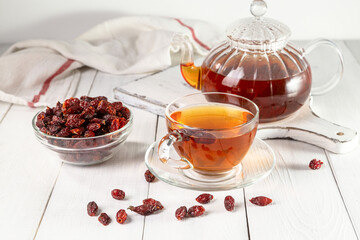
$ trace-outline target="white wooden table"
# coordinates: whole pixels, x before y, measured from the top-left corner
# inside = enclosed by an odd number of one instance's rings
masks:
[[[348,240],[359,239],[360,227],[360,147],[348,154],[336,155],[315,146],[288,140],[271,140],[267,141],[276,152],[277,164],[271,175],[264,180],[244,189],[213,193],[215,200],[206,206],[206,214],[201,217],[177,221],[174,216],[175,210],[180,206],[185,205],[189,207],[198,204],[194,199],[200,192],[173,187],[158,180],[150,184],[144,180],[145,165],[144,156],[147,147],[157,138],[161,137],[165,131],[164,119],[142,110],[132,108],[134,115],[134,127],[132,133],[119,152],[112,160],[99,165],[84,167],[79,167],[61,163],[54,157],[35,139],[31,125],[31,119],[38,110],[0,102],[0,239],[34,239],[38,240],[93,239],[248,239],[256,240],[267,239],[340,239]],[[345,58],[345,77],[334,90],[325,95],[314,98],[314,108],[319,115],[334,122],[360,131],[360,41],[338,41]],[[84,68],[77,96],[86,95],[94,96],[101,95],[113,97],[113,88],[134,79],[128,76],[114,76]],[[147,196],[161,201],[165,208],[160,214],[144,217],[128,211],[129,218],[125,225],[118,224],[114,217],[117,211],[130,205],[139,205]],[[107,212],[112,219],[112,223],[104,228],[95,217],[89,217],[86,212],[86,206],[89,201],[96,201],[102,212]],[[273,199],[273,203],[266,207],[260,207],[250,204],[249,199],[259,195],[267,196]],[[223,205],[223,197],[230,194],[236,199],[236,207],[234,212],[226,212]],[[113,200],[109,192],[114,188],[123,189],[126,193],[126,199],[122,201]],[[314,171],[308,168],[309,161],[314,158],[320,159],[325,163],[320,170]],[[2,45],[0,50],[4,51],[9,45]]]

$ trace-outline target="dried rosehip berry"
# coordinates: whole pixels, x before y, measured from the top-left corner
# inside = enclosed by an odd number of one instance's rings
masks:
[[[89,216],[95,216],[97,214],[98,208],[97,204],[93,201],[91,203],[90,201],[87,205],[87,211]]]
[[[101,127],[102,126],[98,123],[90,123],[87,125],[87,129],[90,131],[93,131],[94,132],[100,129]]]
[[[152,208],[146,205],[140,205],[135,207],[130,205],[128,209],[141,215],[146,216],[147,216],[153,213],[154,211],[151,209]]]
[[[117,112],[120,111],[123,105],[122,106],[122,102],[116,102],[112,103],[113,106]]]
[[[105,226],[109,224],[111,220],[109,216],[105,213],[101,213],[99,217],[98,218],[99,222],[103,224]]]
[[[135,206],[137,207],[131,206],[128,209],[142,215],[146,216],[151,214],[164,208],[162,204],[158,201],[154,199],[150,198],[143,200],[143,205]]]
[[[120,112],[122,116],[123,117],[127,119],[129,119],[130,115],[130,112],[128,108],[124,107],[123,106],[120,110]]]
[[[197,217],[203,215],[205,211],[205,208],[204,207],[199,205],[197,205],[190,207],[188,210],[187,215],[191,217]]]
[[[206,204],[210,202],[210,200],[214,199],[213,198],[213,195],[205,193],[200,195],[196,198],[196,201],[202,204]]]
[[[87,130],[86,132],[85,130],[84,137],[94,137],[95,135],[96,134],[92,131]]]
[[[99,96],[95,97],[95,100],[102,101],[100,100],[108,101],[108,98],[104,96]]]
[[[81,118],[81,114],[70,114],[66,116],[67,121],[68,120],[73,119],[80,119]]]
[[[125,224],[123,223],[125,222],[127,218],[127,214],[125,210],[123,209],[121,209],[117,212],[116,217],[116,221],[121,224]]]
[[[115,115],[116,115],[116,110],[114,106],[110,103],[108,101],[108,105],[106,110],[108,114]]]
[[[107,113],[107,109],[109,104],[106,100],[101,100],[98,104],[96,108],[96,111],[102,114],[106,114]]]
[[[75,128],[70,130],[71,133],[75,135],[82,135],[83,132],[84,134],[85,129],[82,127],[78,128]]]
[[[95,108],[94,108],[91,106],[85,108],[84,109],[81,114],[82,117],[86,119],[90,119],[94,117],[95,115]]]
[[[49,130],[51,134],[56,134],[62,127],[59,125],[49,125],[48,127],[48,131]]]
[[[66,128],[62,128],[56,135],[58,137],[67,137],[71,135],[71,132],[69,127],[64,127]]]
[[[110,132],[113,132],[119,129],[120,129],[121,125],[120,127],[120,122],[118,118],[116,119],[115,119],[112,121],[110,126],[109,129]]]
[[[118,119],[118,116],[114,115],[106,114],[108,115],[105,115],[103,116],[103,120],[105,120],[107,124],[111,124],[114,119]]]
[[[154,181],[155,180],[155,176],[148,170],[144,173],[145,179],[148,183],[149,181],[149,183]]]
[[[309,168],[314,169],[312,170],[316,170],[320,168],[321,168],[321,167],[323,163],[321,160],[320,160],[315,159],[311,160],[309,164]]]
[[[65,123],[65,119],[64,121],[63,117],[59,116],[53,115],[51,119],[50,125],[51,124],[56,125],[60,125]]]
[[[232,211],[234,210],[235,202],[234,198],[231,196],[226,196],[224,200],[224,205],[226,210],[228,211]]]
[[[115,199],[119,200],[123,200],[125,197],[125,192],[119,189],[113,189],[111,192],[112,197]]]
[[[272,201],[272,199],[262,196],[260,196],[250,199],[250,202],[256,205],[261,206],[265,206],[271,203]]]
[[[175,213],[175,217],[179,220],[181,220],[187,216],[187,208],[184,206],[182,206],[178,208]]]
[[[155,211],[162,210],[164,208],[162,204],[158,201],[154,199],[150,198],[145,199],[143,200],[143,204],[148,206],[154,210]]]
[[[85,121],[84,119],[69,119],[67,120],[65,125],[71,128],[77,128],[81,126]]]
[[[98,123],[102,125],[106,125],[106,121],[102,119],[98,118],[94,118],[90,120],[90,123]]]
[[[94,98],[87,96],[81,96],[80,99],[80,101],[90,102],[90,101],[94,100]]]
[[[52,109],[48,107],[47,107],[45,111],[45,114],[51,116],[49,115],[53,115],[53,109]]]

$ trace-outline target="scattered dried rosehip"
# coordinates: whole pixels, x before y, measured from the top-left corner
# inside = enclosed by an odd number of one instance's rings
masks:
[[[175,217],[179,220],[181,220],[187,216],[187,208],[184,206],[182,206],[178,208],[175,213]]]
[[[146,216],[147,216],[153,213],[154,212],[149,206],[145,205],[140,205],[135,207],[133,206],[129,206],[128,209],[141,215]]]
[[[203,215],[205,211],[205,208],[204,207],[199,205],[197,205],[190,207],[188,210],[187,215],[191,217],[197,217]]]
[[[148,183],[149,181],[149,183],[154,181],[155,180],[155,176],[148,170],[144,173],[145,179]]]
[[[271,203],[272,203],[272,199],[262,196],[260,196],[250,199],[250,202],[256,205],[261,206],[265,206]]]
[[[314,169],[312,170],[316,170],[320,168],[321,168],[321,167],[323,163],[321,160],[318,160],[314,159],[312,160],[311,160],[309,164],[309,168]]]
[[[213,195],[205,193],[200,195],[196,198],[196,201],[202,204],[206,204],[210,202],[210,200],[214,199],[213,198]]]
[[[146,205],[153,209],[154,211],[161,210],[164,208],[162,204],[158,201],[154,199],[150,198],[145,199],[143,201],[143,205]]]
[[[93,201],[91,203],[90,201],[87,205],[87,211],[89,216],[95,216],[97,214],[98,208],[97,204]]]
[[[233,197],[231,196],[226,196],[224,200],[224,205],[226,210],[229,211],[233,211],[235,206],[235,201]]]
[[[161,210],[164,208],[162,204],[158,201],[154,199],[150,198],[143,200],[143,205],[135,206],[137,207],[131,206],[130,205],[128,209],[142,215],[146,216],[151,214],[159,210]]]
[[[115,199],[119,200],[123,200],[125,197],[125,192],[119,189],[113,189],[111,192],[112,197]]]
[[[99,217],[98,218],[99,222],[105,226],[109,224],[111,220],[109,216],[105,213],[101,213]]]
[[[123,223],[125,222],[127,218],[127,214],[125,210],[121,209],[117,212],[116,217],[116,221],[121,224],[125,224]]]

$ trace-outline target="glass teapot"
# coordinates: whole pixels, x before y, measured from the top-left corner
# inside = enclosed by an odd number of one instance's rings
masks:
[[[227,30],[227,39],[220,43],[212,49],[200,67],[194,65],[192,47],[189,41],[183,41],[181,59],[181,74],[189,85],[204,92],[225,92],[240,95],[252,100],[257,104],[260,110],[260,123],[277,121],[285,118],[300,109],[308,98],[310,94],[315,95],[323,94],[333,88],[341,78],[343,73],[343,59],[340,51],[333,42],[325,39],[316,40],[310,43],[304,48],[298,48],[288,41],[291,34],[290,29],[284,24],[273,19],[263,17],[267,10],[267,4],[262,0],[253,0],[250,9],[253,17],[241,19],[230,26]],[[320,45],[326,45],[335,50],[339,60],[339,67],[337,72],[331,80],[319,87],[312,87],[312,75],[310,66],[305,56]]]

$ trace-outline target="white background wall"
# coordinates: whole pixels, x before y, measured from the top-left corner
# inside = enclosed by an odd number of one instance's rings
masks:
[[[126,15],[157,15],[184,18],[195,18],[210,21],[224,27],[238,18],[250,16],[249,8],[251,0],[163,0],[39,0],[0,0],[0,43],[7,43],[32,38],[65,39],[71,39],[95,25],[106,20]],[[360,0],[267,0],[268,8],[267,17],[275,18],[287,24],[292,30],[292,39],[309,39],[323,37],[334,39],[349,39],[360,38]]]

